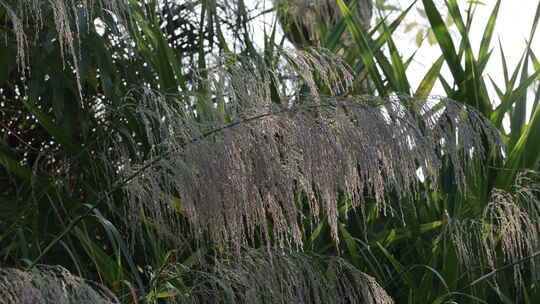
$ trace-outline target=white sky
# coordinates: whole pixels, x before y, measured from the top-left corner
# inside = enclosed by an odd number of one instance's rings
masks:
[[[491,76],[499,86],[503,85],[502,65],[498,48],[498,38],[501,41],[510,73],[515,67],[525,48],[525,39],[528,39],[537,6],[540,0],[502,0],[494,35],[491,45],[494,50],[486,71],[487,75]],[[431,46],[426,42],[417,54],[414,61],[409,68],[408,73],[412,88],[416,88],[424,75],[441,53],[437,45]],[[476,12],[475,20],[471,32],[471,43],[477,52],[486,23],[495,4],[496,0],[481,0],[486,5],[479,5]],[[408,58],[417,48],[415,41],[415,31],[407,33],[401,31],[396,42],[404,58]],[[427,20],[414,12],[409,15],[404,24],[417,21],[427,24]],[[540,58],[540,40],[536,37],[532,44],[532,48],[536,55]],[[403,9],[409,6],[414,0],[395,0],[390,2],[399,3]],[[438,84],[433,90],[432,94],[444,95],[444,89]],[[258,2],[267,8],[271,7],[270,0],[250,0]],[[462,8],[468,8],[468,0],[457,0]],[[450,74],[447,69],[443,69],[443,75],[450,79]],[[261,24],[272,22],[270,18],[266,18]],[[418,0],[417,6],[422,7],[422,1]],[[454,26],[455,37],[459,37]],[[540,29],[537,29],[537,36],[540,35]],[[454,43],[459,42],[455,38]],[[496,99],[492,100],[497,103]]]

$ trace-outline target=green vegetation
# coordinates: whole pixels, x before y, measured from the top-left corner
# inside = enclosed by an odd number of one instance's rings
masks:
[[[394,32],[414,4],[393,18],[381,18],[367,31],[356,7],[358,1],[335,1],[341,12],[335,23],[320,24],[317,49],[285,50],[277,32],[277,21],[266,35],[263,50],[256,49],[250,25],[252,13],[242,0],[137,1],[133,0],[0,0],[0,269],[0,303],[290,303],[537,303],[540,299],[538,257],[540,253],[540,94],[538,90],[540,62],[529,46],[513,70],[502,56],[505,85],[499,88],[484,72],[492,60],[492,38],[501,0],[496,1],[489,20],[474,19],[475,1],[461,8],[456,0],[446,0],[447,18],[431,0],[419,1],[442,53],[417,88],[411,88],[407,71],[412,58],[402,58],[394,42]],[[468,33],[474,21],[486,24],[477,54]],[[440,80],[449,98],[429,97],[436,82]],[[450,18],[461,38],[456,43],[447,26]],[[540,15],[539,4],[528,42],[532,41]],[[445,78],[439,74],[445,64],[453,77]],[[495,89],[496,101],[489,98],[488,89]]]

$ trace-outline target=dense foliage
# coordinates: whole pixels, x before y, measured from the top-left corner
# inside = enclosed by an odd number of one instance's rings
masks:
[[[517,67],[510,73],[503,54],[504,89],[483,75],[492,55],[491,42],[501,1],[496,2],[489,20],[475,20],[474,3],[463,9],[455,0],[444,1],[461,40],[456,44],[437,6],[430,0],[416,2],[393,18],[380,18],[367,30],[369,11],[355,9],[365,1],[336,1],[331,15],[311,11],[308,38],[294,41],[299,50],[287,50],[277,33],[278,21],[268,27],[262,50],[256,47],[250,20],[261,11],[249,7],[243,0],[136,1],[132,0],[0,0],[0,285],[0,303],[275,303],[536,303],[540,298],[538,286],[540,239],[540,114],[538,80],[540,64],[530,47],[540,15],[539,5],[527,47]],[[406,74],[412,58],[402,59],[393,40],[394,32],[414,5],[421,5],[442,53],[416,90],[412,90]],[[468,35],[473,20],[487,24],[477,55]],[[295,8],[276,0],[278,15],[294,20]],[[437,80],[445,87],[447,98],[429,96]],[[445,63],[453,74],[449,80],[439,74]],[[487,94],[491,88],[496,92],[496,101]]]

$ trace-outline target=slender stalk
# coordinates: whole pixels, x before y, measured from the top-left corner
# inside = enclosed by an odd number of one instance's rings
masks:
[[[473,286],[477,284],[486,279],[487,279],[504,270],[511,267],[524,262],[533,258],[540,255],[540,251],[537,251],[532,254],[528,256],[504,265],[496,269],[495,269],[488,273],[475,280],[468,285],[464,288],[463,289],[472,287]]]

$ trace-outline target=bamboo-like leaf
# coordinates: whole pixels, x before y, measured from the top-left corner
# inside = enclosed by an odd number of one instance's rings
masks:
[[[88,257],[92,262],[97,270],[101,273],[103,278],[110,284],[119,281],[124,280],[126,277],[121,266],[117,262],[115,258],[110,256],[99,244],[92,240],[85,228],[74,227],[73,234],[79,241],[79,243]]]
[[[499,99],[503,100],[505,95],[502,90],[495,82],[492,77],[489,77],[491,83]]]
[[[392,63],[393,73],[396,80],[396,84],[394,87],[398,93],[405,94],[410,94],[410,86],[405,71],[405,67],[403,61],[391,36],[389,29],[383,24],[383,35],[386,36],[386,41],[389,48]]]
[[[358,257],[360,256],[358,248],[356,243],[354,239],[351,234],[347,231],[346,225],[342,223],[339,223],[339,229],[344,241],[351,256],[357,263],[358,261]]]
[[[36,179],[41,179],[41,177],[36,177],[30,169],[19,164],[19,162],[12,157],[8,151],[4,151],[4,149],[0,147],[0,165],[5,168],[7,173],[14,174],[20,178],[29,182]],[[41,180],[44,182],[47,180]]]
[[[501,103],[492,113],[490,116],[491,121],[500,129],[502,128],[502,121],[504,117],[507,113],[512,107],[514,100],[510,97],[513,93],[516,81],[524,59],[526,55],[524,52],[511,76],[509,74],[506,60],[502,46],[499,40],[499,46],[501,53],[501,57],[504,77],[505,81],[506,92],[502,95],[500,95]],[[494,84],[493,79],[492,82]]]
[[[444,62],[444,57],[440,56],[435,62],[426,74],[420,83],[414,95],[415,98],[425,98],[429,95],[439,76],[441,68]]]
[[[510,119],[510,138],[507,144],[507,150],[510,151],[512,150],[519,137],[521,136],[523,127],[526,123],[527,97],[527,91],[529,87],[532,82],[527,83],[529,60],[529,56],[526,56],[522,69],[521,74],[521,78],[520,85],[527,88],[524,93],[519,96],[515,99],[513,110]]]
[[[508,150],[512,150],[519,137],[521,136],[523,127],[526,123],[527,97],[527,89],[522,93],[516,92],[517,97],[511,96],[516,100],[514,110],[511,117],[511,133],[510,140],[508,144]],[[520,87],[527,88],[532,84],[533,79],[528,79],[529,58],[532,60],[534,66],[534,55],[531,49],[531,44],[533,40],[540,17],[540,2],[537,7],[537,10],[530,33],[529,39],[527,43],[527,49],[525,53],[525,57],[521,74],[521,78]],[[536,73],[540,72],[540,69],[536,68]],[[537,79],[539,74],[537,74]]]
[[[398,27],[402,22],[418,1],[419,0],[414,0],[390,25],[389,27],[389,31],[392,35]],[[386,41],[386,39],[384,35],[382,35],[376,39],[375,42],[373,49],[378,50],[383,46]],[[370,36],[373,36],[376,31],[381,29],[386,19],[382,19],[379,23],[375,25],[373,29],[370,33]]]
[[[498,15],[501,2],[501,0],[497,0],[494,8],[493,9],[485,27],[480,46],[478,57],[479,62],[483,61],[488,55],[490,46]],[[483,69],[479,70],[483,72]]]
[[[453,42],[449,32],[438,10],[432,0],[423,0],[424,7],[429,21],[431,25],[445,59],[456,82],[460,87],[463,85],[466,78],[465,73],[462,68]]]
[[[537,139],[540,138],[540,106],[537,106],[532,115],[530,121],[523,131],[519,139],[510,154],[504,168],[499,173],[497,177],[496,184],[497,187],[503,189],[508,189],[513,183],[518,172],[528,169],[535,169],[540,160],[540,141]]]
[[[170,93],[178,92],[179,88],[185,89],[185,80],[180,68],[181,66],[166,38],[156,22],[157,18],[154,12],[147,12],[147,14],[153,14],[153,16],[147,16],[143,10],[139,1],[133,0],[130,0],[131,17],[135,20],[127,23],[130,35],[134,39],[137,46],[155,68],[158,72],[160,85],[162,89]]]
[[[531,57],[531,60],[533,64],[534,70],[540,70],[540,61],[536,56],[533,50],[531,49],[529,49],[529,53]],[[540,79],[540,78],[538,79],[539,81]]]
[[[462,101],[473,106],[486,116],[490,115],[492,110],[487,93],[485,90],[485,85],[481,76],[482,71],[474,56],[472,46],[469,37],[470,28],[472,24],[474,13],[472,8],[473,4],[469,5],[468,13],[466,22],[464,21],[458,4],[456,0],[447,0],[447,5],[450,13],[460,33],[462,38],[460,46],[458,58],[461,59],[463,54],[465,57],[465,74],[464,83],[460,84],[461,90],[465,90],[462,96],[468,96]]]
[[[405,281],[409,288],[413,289],[416,285],[415,281],[414,280],[410,275],[408,271],[405,266],[396,259],[382,244],[378,243],[377,244],[377,245],[379,249],[390,262],[395,270],[395,275],[398,276],[402,277],[403,281]]]
[[[344,18],[341,18],[337,24],[327,32],[325,41],[324,46],[333,51],[335,51],[339,47],[339,43],[344,33],[347,28],[347,24]],[[351,5],[350,9],[355,10],[358,4],[358,0],[354,0]]]
[[[91,205],[85,204],[85,206],[91,210],[95,217],[103,227],[104,230],[108,237],[108,239],[112,245],[115,253],[117,254],[119,260],[121,254],[124,258],[131,270],[131,274],[137,283],[139,288],[144,288],[144,285],[140,276],[137,270],[131,254],[126,243],[124,239],[113,223],[106,219],[100,211],[96,209]],[[121,264],[116,266],[121,267]]]
[[[377,89],[382,96],[386,95],[386,90],[382,80],[378,72],[374,59],[374,53],[361,27],[352,16],[350,10],[343,0],[336,0],[343,14],[346,23],[348,28],[356,43],[360,50],[361,57],[365,67],[367,70]]]
[[[535,35],[538,25],[540,21],[540,2],[537,6],[534,19],[533,18],[533,23],[531,29],[529,37],[529,41],[532,41],[532,39]]]
[[[522,81],[519,86],[515,89],[507,92],[504,96],[504,98],[501,103],[492,114],[491,119],[495,125],[499,128],[501,128],[503,119],[507,112],[511,110],[514,103],[526,94],[531,85],[540,74],[540,70],[535,72]],[[521,101],[526,102],[526,99]]]
[[[36,117],[38,121],[54,138],[57,141],[70,153],[75,156],[87,157],[84,153],[82,148],[76,140],[72,138],[65,134],[61,128],[53,122],[53,120],[49,118],[47,114],[40,109],[29,102],[24,102],[25,107]]]
[[[506,86],[509,82],[509,76],[508,67],[506,59],[506,56],[503,49],[501,40],[500,39],[498,40],[500,55],[501,53],[501,62],[503,73],[505,84]]]

